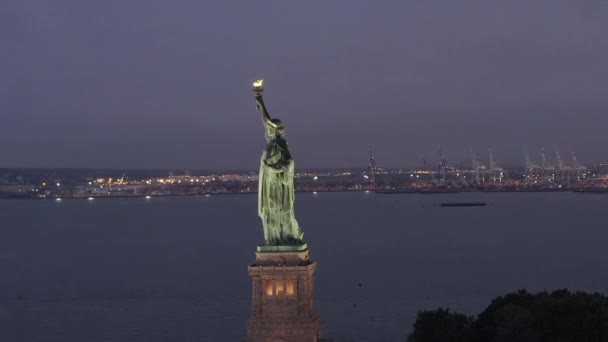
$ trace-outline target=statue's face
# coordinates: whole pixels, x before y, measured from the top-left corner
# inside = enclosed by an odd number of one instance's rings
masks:
[[[265,133],[266,139],[268,141],[270,141],[276,138],[276,130],[273,128],[269,126],[268,126]]]

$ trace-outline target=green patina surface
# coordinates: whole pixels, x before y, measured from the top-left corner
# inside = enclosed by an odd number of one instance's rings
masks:
[[[308,247],[306,243],[296,246],[272,246],[268,245],[264,246],[258,246],[257,249],[258,252],[304,252],[308,250]]]
[[[294,212],[294,161],[284,136],[285,130],[280,120],[271,118],[264,104],[262,97],[261,84],[254,88],[257,110],[262,114],[267,144],[261,158],[259,175],[258,208],[258,213],[263,223],[264,237],[266,246],[303,246],[303,233],[296,220]]]

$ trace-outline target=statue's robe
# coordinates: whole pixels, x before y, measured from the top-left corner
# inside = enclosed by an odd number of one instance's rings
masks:
[[[262,220],[264,228],[264,236],[267,244],[271,244],[284,243],[290,240],[301,240],[303,235],[294,216],[294,162],[292,158],[287,144],[285,140],[281,138],[276,138],[269,141],[262,155],[259,177],[258,206],[258,213]],[[277,172],[276,168],[283,171]]]

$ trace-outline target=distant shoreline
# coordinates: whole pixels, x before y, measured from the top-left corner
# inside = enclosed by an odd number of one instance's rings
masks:
[[[55,200],[59,199],[64,200],[88,200],[89,198],[94,199],[104,199],[127,198],[147,198],[178,197],[209,197],[214,196],[237,195],[248,195],[257,194],[257,191],[253,192],[233,192],[219,193],[193,194],[176,194],[154,195],[127,195],[105,196],[71,196],[61,197],[63,196],[41,198],[39,197],[22,197],[18,196],[8,197],[0,197],[0,200]],[[321,192],[325,193],[332,192],[363,192],[367,190],[325,190],[323,191],[295,191],[298,193],[314,193]]]
[[[402,189],[398,189],[393,193],[387,192],[381,189],[372,190],[368,189],[358,189],[354,190],[319,190],[317,191],[303,190],[296,191],[296,193],[333,193],[356,192],[366,192],[381,195],[443,195],[448,194],[452,195],[464,193],[556,193],[554,192],[563,193],[565,192],[591,194],[608,194],[608,191],[585,191],[569,189],[561,190],[507,190],[503,191],[497,190],[490,191],[476,190],[467,190],[456,192],[435,192],[413,191],[408,191],[398,192]],[[234,195],[250,195],[257,194],[257,191],[249,192],[224,192],[200,194],[174,194],[152,195],[127,195],[105,196],[68,196],[64,197],[60,196],[43,198],[37,197],[15,196],[0,197],[0,200],[85,200],[104,199],[131,198],[147,198],[151,199],[155,198],[174,197],[204,197]]]

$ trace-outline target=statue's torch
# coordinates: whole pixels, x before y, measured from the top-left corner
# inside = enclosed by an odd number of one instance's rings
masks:
[[[263,91],[263,79],[259,79],[253,82],[253,90],[256,96],[261,96]]]

